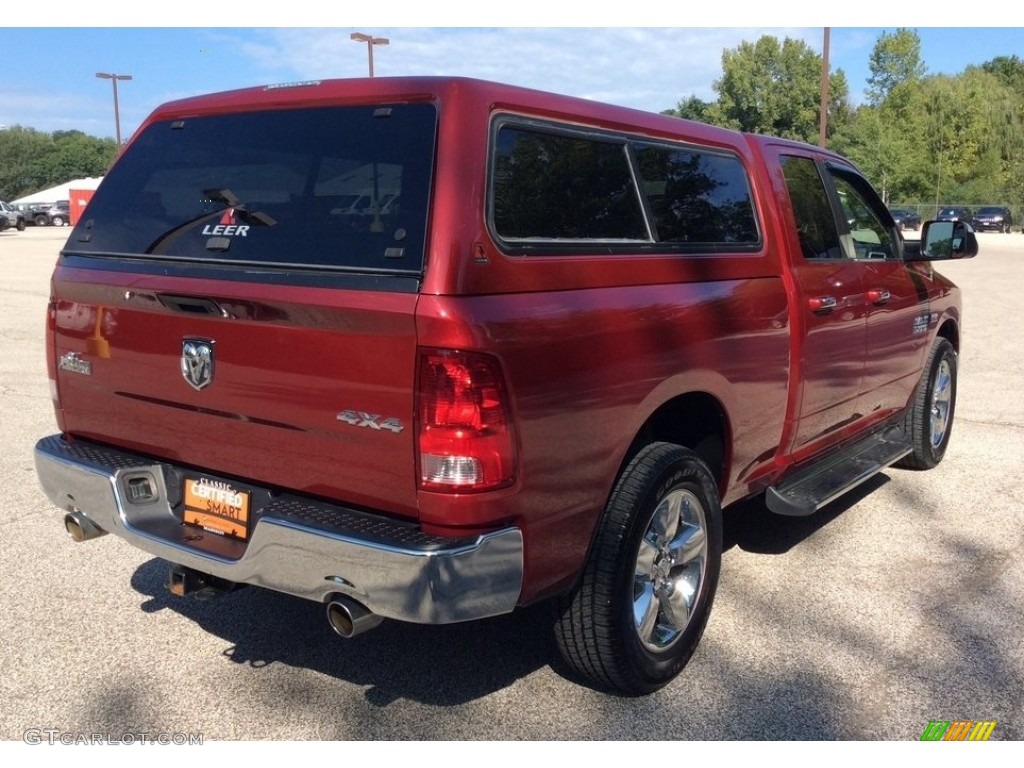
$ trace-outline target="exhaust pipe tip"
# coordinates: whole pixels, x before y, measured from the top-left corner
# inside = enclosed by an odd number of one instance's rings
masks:
[[[367,608],[355,601],[344,597],[336,597],[327,604],[327,615],[328,621],[334,631],[343,638],[350,639],[370,630],[376,627],[383,621],[383,617],[372,613]]]
[[[79,511],[73,511],[66,514],[64,518],[64,524],[67,531],[76,542],[81,542],[97,538],[107,534],[108,532],[98,526],[84,514]]]

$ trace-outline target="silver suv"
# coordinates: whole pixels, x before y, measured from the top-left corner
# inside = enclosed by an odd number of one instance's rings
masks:
[[[6,202],[0,201],[0,231],[10,228],[15,228],[19,231],[24,231],[26,226],[24,215]]]

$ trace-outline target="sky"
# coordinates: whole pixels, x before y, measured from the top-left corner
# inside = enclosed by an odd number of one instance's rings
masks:
[[[822,51],[824,25],[830,25],[830,67],[845,71],[853,103],[862,102],[872,48],[882,32],[904,26],[917,30],[922,43],[922,57],[929,73],[954,74],[999,55],[1024,57],[1024,12],[1010,10],[1012,27],[915,27],[915,19],[928,20],[927,4],[902,3],[897,14],[877,0],[860,0],[863,17],[892,23],[887,27],[854,26],[862,17],[824,16],[814,5],[787,4],[786,10],[752,10],[738,2],[693,18],[692,10],[629,9],[628,28],[621,4],[603,12],[594,2],[518,0],[515,13],[475,12],[468,17],[445,4],[390,0],[386,8],[352,12],[349,3],[302,2],[280,27],[281,15],[187,0],[173,2],[174,21],[203,21],[207,26],[161,27],[149,3],[145,9],[104,11],[105,4],[97,0],[65,15],[64,28],[5,27],[0,30],[0,127],[24,126],[47,132],[76,129],[102,138],[115,136],[112,81],[95,78],[98,72],[132,75],[118,85],[122,137],[127,138],[153,109],[165,101],[204,93],[297,80],[361,77],[367,75],[367,46],[348,39],[355,30],[390,39],[388,45],[374,46],[375,76],[452,75],[476,77],[557,92],[656,112],[672,107],[690,94],[713,101],[713,83],[721,74],[721,52],[766,34],[803,39],[814,51]],[[751,26],[728,26],[736,20]]]

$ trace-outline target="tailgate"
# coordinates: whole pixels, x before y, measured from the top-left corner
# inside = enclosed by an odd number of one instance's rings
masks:
[[[416,484],[412,420],[416,341],[414,331],[416,293],[354,290],[178,278],[59,266],[53,279],[56,308],[54,338],[59,398],[67,432],[210,471],[414,517]]]
[[[198,112],[172,105],[150,117],[103,180],[65,246],[54,277],[54,359],[64,428],[68,432],[204,470],[415,517],[415,460],[412,422],[416,356],[414,313],[424,262],[437,115],[430,97],[396,103],[327,104],[317,85],[281,89],[273,109],[265,103],[269,91],[255,90],[216,99]]]

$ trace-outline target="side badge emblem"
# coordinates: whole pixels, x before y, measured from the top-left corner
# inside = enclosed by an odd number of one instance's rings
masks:
[[[201,390],[211,383],[214,375],[214,342],[210,340],[187,338],[182,341],[181,371],[184,378],[195,390]]]
[[[59,361],[58,367],[63,370],[83,375],[91,375],[91,363],[74,352],[69,352],[62,356]]]

